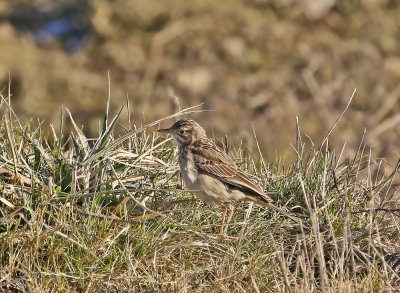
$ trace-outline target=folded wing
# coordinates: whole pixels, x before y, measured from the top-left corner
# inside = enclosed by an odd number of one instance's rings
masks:
[[[252,181],[247,174],[240,170],[237,166],[232,163],[230,158],[225,153],[219,149],[210,140],[207,143],[200,145],[193,144],[192,149],[192,153],[194,157],[195,164],[199,171],[199,172],[216,178],[230,185],[243,189],[260,196],[266,201],[272,201],[257,184]]]

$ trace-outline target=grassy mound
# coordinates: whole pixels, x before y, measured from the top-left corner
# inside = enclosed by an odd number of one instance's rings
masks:
[[[244,203],[238,204],[224,240],[218,237],[220,211],[202,203],[182,187],[173,143],[157,136],[152,128],[164,120],[192,113],[196,108],[187,109],[165,118],[140,127],[118,124],[119,113],[113,119],[106,113],[97,138],[88,139],[74,121],[68,110],[63,111],[74,127],[71,133],[53,129],[49,136],[43,134],[40,123],[22,126],[9,105],[9,100],[3,98],[0,132],[0,290],[16,292],[227,292],[386,292],[398,287],[400,239],[398,195],[396,189],[397,166],[389,166],[385,160],[373,160],[363,144],[354,158],[345,158],[329,148],[329,136],[319,145],[306,148],[299,131],[295,148],[297,158],[287,170],[278,162],[268,164],[262,159],[255,159],[243,148],[235,148],[225,139],[221,144],[243,169],[256,177],[278,204],[309,216],[302,224],[296,223],[275,212]],[[120,136],[114,137],[115,128],[123,132]]]

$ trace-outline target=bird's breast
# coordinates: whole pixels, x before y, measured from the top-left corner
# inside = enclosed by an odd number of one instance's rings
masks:
[[[179,150],[179,162],[181,171],[181,175],[184,182],[187,187],[191,188],[195,187],[196,183],[198,179],[198,171],[195,165],[194,161],[193,156],[190,151],[185,148],[183,148]]]

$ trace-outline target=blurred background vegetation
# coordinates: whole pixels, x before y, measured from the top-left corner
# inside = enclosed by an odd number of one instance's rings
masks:
[[[295,117],[299,116],[301,128],[317,145],[344,109],[354,89],[358,88],[354,100],[335,131],[331,146],[340,149],[346,141],[346,155],[356,152],[366,128],[365,142],[372,148],[374,157],[398,158],[400,107],[400,2],[396,0],[303,0],[258,0],[198,1],[173,0],[55,1],[45,0],[25,1],[0,1],[0,89],[3,94],[8,92],[9,74],[11,78],[12,102],[20,117],[27,119],[35,117],[45,120],[45,124],[58,123],[62,104],[68,107],[88,135],[96,134],[99,120],[103,115],[108,94],[107,72],[110,72],[112,108],[115,112],[129,99],[132,112],[131,119],[136,123],[153,120],[172,113],[178,109],[203,103],[202,108],[216,110],[193,116],[217,137],[227,134],[238,144],[241,139],[250,149],[255,150],[252,122],[263,153],[271,161],[277,156],[284,158],[294,153],[290,145],[295,139]]]

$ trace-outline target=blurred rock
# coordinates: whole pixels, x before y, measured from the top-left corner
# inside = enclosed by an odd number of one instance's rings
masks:
[[[400,57],[392,56],[385,60],[384,66],[387,71],[391,74],[399,78],[400,79]]]
[[[318,19],[325,16],[332,8],[333,7],[337,0],[317,0],[319,1],[311,0],[305,0],[304,3],[304,11],[307,17],[311,19]]]
[[[212,84],[213,79],[211,71],[205,67],[196,67],[189,69],[183,69],[178,72],[177,79],[179,85],[183,88],[187,90],[192,94],[197,95],[204,95],[210,88]]]

